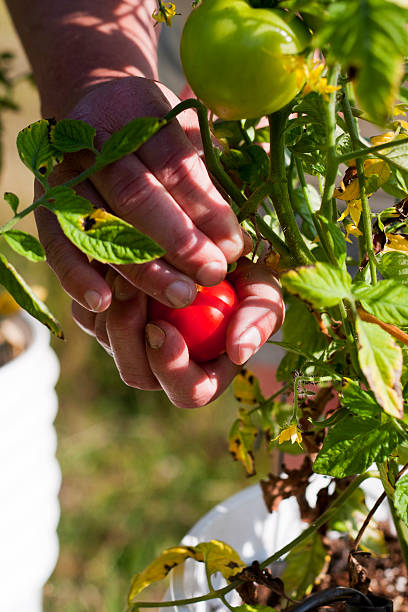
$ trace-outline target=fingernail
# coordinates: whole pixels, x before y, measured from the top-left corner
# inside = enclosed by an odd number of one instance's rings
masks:
[[[232,240],[230,239],[226,239],[217,241],[217,245],[225,255],[228,261],[232,261],[239,257],[243,250],[244,244],[243,238],[240,234],[236,239]]]
[[[120,276],[117,276],[114,282],[113,287],[113,293],[116,300],[121,301],[126,301],[131,299],[135,297],[139,289]]]
[[[240,336],[239,341],[238,351],[240,364],[242,364],[248,360],[256,351],[259,347],[261,343],[261,338],[259,330],[255,326],[248,329]]]
[[[185,306],[189,304],[193,301],[195,293],[194,285],[189,285],[191,284],[184,281],[175,281],[168,286],[165,292],[166,297],[173,306],[177,307],[181,307]]]
[[[165,338],[165,332],[158,326],[152,323],[148,323],[145,329],[146,339],[150,347],[154,349],[159,349],[163,345]]]
[[[221,262],[213,262],[204,264],[198,271],[197,276],[197,281],[201,284],[205,286],[212,286],[220,282],[225,277],[226,271],[226,266]]]
[[[102,297],[99,293],[94,290],[87,290],[84,295],[84,297],[91,310],[98,312],[102,303]]]

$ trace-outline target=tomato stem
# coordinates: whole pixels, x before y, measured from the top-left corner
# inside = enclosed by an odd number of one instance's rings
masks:
[[[284,152],[285,138],[285,128],[287,120],[287,107],[270,115],[269,114],[270,138],[270,180],[271,188],[270,192],[273,204],[286,240],[286,244],[297,264],[308,264],[315,259],[306,245],[297,225],[295,216],[291,205],[288,188],[288,181],[286,172]]]
[[[170,122],[180,113],[189,108],[195,108],[197,112],[204,152],[206,167],[209,172],[223,189],[240,208],[246,202],[246,198],[224,170],[214,148],[211,136],[208,119],[208,112],[206,108],[198,99],[191,98],[183,101],[172,109],[165,117],[166,121]]]

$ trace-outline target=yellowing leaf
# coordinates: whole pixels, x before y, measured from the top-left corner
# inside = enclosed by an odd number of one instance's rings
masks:
[[[347,202],[347,206],[345,210],[339,218],[338,221],[342,221],[345,217],[349,215],[353,221],[354,225],[357,227],[359,223],[362,211],[362,205],[361,200],[351,200]]]
[[[262,397],[260,391],[257,379],[251,371],[244,368],[237,374],[234,380],[232,386],[235,399],[242,404],[250,405],[254,405],[262,401]]]
[[[384,133],[370,138],[370,141],[373,146],[376,146],[381,144],[385,144],[391,141],[395,137],[395,133],[391,131],[389,131]]]
[[[140,573],[134,575],[131,584],[128,597],[128,604],[131,605],[138,602],[135,599],[140,592],[151,584],[165,578],[172,569],[184,563],[186,559],[190,558],[201,562],[205,562],[210,574],[221,572],[225,579],[229,579],[246,567],[234,549],[224,542],[216,540],[212,540],[208,542],[202,542],[195,546],[177,546],[166,549],[146,568]]]
[[[366,177],[368,177],[375,174],[378,178],[378,184],[379,186],[385,183],[390,178],[391,172],[389,165],[384,161],[380,159],[367,159],[364,163],[364,173]]]
[[[382,250],[385,252],[389,251],[393,251],[408,252],[408,239],[405,235],[391,234],[386,234],[387,242],[385,248]]]
[[[358,354],[360,366],[377,401],[387,414],[401,419],[403,415],[403,406],[402,389],[400,380],[402,368],[402,351],[391,336],[377,325],[363,321],[357,317],[356,328],[360,345]]]
[[[236,551],[229,545],[221,541],[216,540],[212,540],[209,542],[204,542],[199,544],[195,547],[198,553],[202,553],[209,574],[211,575],[217,572],[221,572],[224,578],[228,580],[244,569],[246,565],[245,565]]]
[[[204,557],[203,553],[196,550],[196,547],[184,546],[175,546],[165,550],[146,568],[140,574],[135,574],[132,580],[128,597],[128,601],[129,605],[134,603],[134,598],[144,589],[154,582],[164,579],[173,568],[183,563],[188,558],[192,558],[198,561],[203,561]]]
[[[228,439],[229,441],[229,450],[234,460],[241,462],[245,469],[249,477],[255,474],[253,446],[258,433],[258,429],[251,422],[250,414],[245,409],[241,408],[239,411],[239,417],[233,424],[229,433]]]
[[[17,312],[20,308],[19,306],[12,296],[6,291],[0,291],[0,316],[8,316]]]

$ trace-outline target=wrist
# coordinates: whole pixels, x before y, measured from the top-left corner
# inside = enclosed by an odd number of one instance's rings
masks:
[[[88,90],[100,83],[124,77],[135,76],[157,79],[157,43],[159,28],[155,28],[151,14],[156,5],[155,0],[129,0],[112,3],[101,2],[97,0],[40,0],[34,0],[28,5],[26,0],[9,0],[9,9],[30,61],[41,98],[43,116],[60,118],[67,114]]]

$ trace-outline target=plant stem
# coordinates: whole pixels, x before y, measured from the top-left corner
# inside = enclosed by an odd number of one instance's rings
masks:
[[[16,223],[30,213],[34,211],[37,207],[41,205],[44,200],[44,196],[43,196],[37,200],[24,210],[17,214],[0,228],[0,235],[6,232],[12,228]]]
[[[329,101],[324,103],[327,145],[326,164],[326,175],[320,210],[318,212],[328,219],[331,219],[332,209],[332,199],[336,181],[339,163],[336,150],[336,91],[329,95]],[[329,70],[328,77],[328,84],[336,87],[339,70],[336,66]]]
[[[356,163],[360,192],[360,198],[362,206],[362,222],[364,247],[368,256],[371,276],[371,283],[376,285],[377,279],[376,264],[373,246],[372,230],[371,211],[368,200],[365,182],[364,163],[361,158],[357,158]],[[352,113],[350,104],[346,91],[342,101],[342,107],[345,121],[351,137],[353,148],[357,146],[359,142],[359,135],[356,121]]]
[[[394,488],[387,478],[387,467],[385,463],[377,464],[377,465],[380,476],[385,492],[387,496],[393,520],[399,541],[402,555],[406,567],[408,570],[408,527],[402,522],[397,513],[394,504]],[[397,478],[401,476],[404,470],[401,470],[397,477]]]
[[[282,258],[291,258],[292,256],[291,252],[284,242],[280,237],[264,220],[260,215],[256,215],[256,223],[260,231],[265,238],[270,242],[272,246]]]
[[[284,148],[285,128],[287,117],[287,112],[285,108],[270,115],[269,114],[270,137],[271,189],[271,198],[291,255],[298,264],[308,264],[314,259],[305,243],[297,225],[294,213],[290,202],[284,156]]]
[[[240,208],[238,216],[238,220],[241,222],[249,217],[256,212],[261,203],[268,194],[269,196],[271,190],[271,186],[269,182],[265,182],[258,186],[246,201]]]
[[[363,481],[372,476],[368,471],[356,477],[326,511],[312,524],[288,544],[272,555],[260,564],[261,569],[263,569],[272,563],[278,560],[295,546],[307,540],[321,527],[332,518],[360,485]],[[242,580],[237,579],[221,589],[200,596],[171,601],[158,602],[135,602],[130,609],[129,612],[135,611],[139,608],[168,607],[186,605],[223,597],[242,583]]]
[[[311,217],[313,224],[315,228],[321,244],[330,262],[339,268],[339,264],[327,239],[326,234],[322,227],[319,219],[312,207],[309,196],[308,187],[301,162],[296,156],[295,161],[297,172],[301,186],[303,195]]]
[[[224,170],[215,152],[211,137],[206,107],[197,99],[192,98],[183,101],[175,107],[165,116],[165,120],[169,122],[175,118],[180,113],[189,108],[195,108],[197,112],[207,169],[225,191],[240,208],[246,200],[246,198]]]
[[[356,158],[363,157],[380,152],[392,147],[408,144],[408,138],[404,138],[402,139],[396,140],[370,147],[361,148],[342,155],[338,157],[339,163],[346,163],[346,162]],[[364,143],[358,140],[358,144],[362,147]],[[387,159],[388,162],[392,164],[392,159]]]

